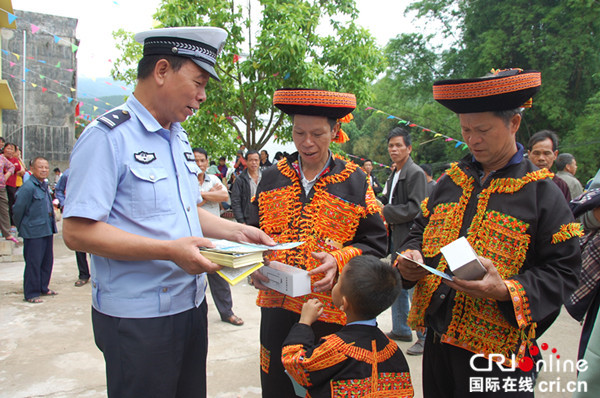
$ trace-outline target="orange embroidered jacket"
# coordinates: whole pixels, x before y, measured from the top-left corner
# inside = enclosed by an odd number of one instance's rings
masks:
[[[306,397],[314,398],[325,397],[386,397],[390,398],[413,397],[414,393],[407,362],[397,344],[390,340],[375,326],[355,324],[346,326],[336,333],[326,336],[316,345],[314,344],[315,336],[310,326],[298,323],[293,326],[283,345],[282,354],[282,362],[289,375],[297,382],[308,390]]]
[[[540,335],[555,320],[564,301],[576,287],[581,262],[578,238],[581,233],[579,225],[575,223],[566,201],[551,179],[552,173],[546,170],[540,170],[526,159],[519,160],[494,173],[482,184],[479,177],[479,170],[470,155],[459,163],[453,164],[439,183],[431,197],[422,204],[422,212],[402,249],[415,249],[421,251],[427,264],[443,271],[448,267],[439,248],[464,235],[479,255],[491,259],[505,282],[512,300],[505,302],[472,297],[463,292],[456,292],[440,282],[440,278],[431,274],[420,280],[416,286],[408,322],[414,328],[430,327],[441,336],[441,341],[486,356],[493,353],[502,353],[507,359],[505,366],[511,366],[513,355],[517,363],[529,354],[526,350],[536,336]],[[411,285],[404,281],[407,288]]]
[[[271,259],[310,271],[321,264],[311,256],[311,252],[328,252],[335,258],[340,272],[349,259],[361,254],[369,254],[384,258],[387,247],[387,235],[373,191],[367,182],[365,173],[355,164],[333,156],[324,172],[306,196],[296,169],[298,153],[278,162],[276,167],[269,168],[264,171],[250,210],[250,224],[258,226],[278,242],[304,241],[305,243],[296,249],[274,252]],[[341,324],[345,324],[345,314],[337,309],[333,304],[330,291],[293,298],[272,290],[266,291],[260,290],[256,304],[262,307],[281,308],[300,314],[304,302],[313,297],[318,298],[324,305],[324,312],[319,321]],[[321,273],[312,277],[313,283],[323,277]]]

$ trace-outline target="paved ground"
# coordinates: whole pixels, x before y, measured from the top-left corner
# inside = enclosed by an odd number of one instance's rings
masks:
[[[78,274],[74,254],[65,247],[61,235],[55,237],[55,264],[50,288],[59,291],[59,296],[46,298],[44,303],[35,305],[23,302],[22,285],[23,262],[0,263],[0,397],[18,398],[23,397],[106,397],[104,363],[101,354],[94,345],[91,329],[90,310],[90,285],[78,288],[72,286]],[[209,294],[209,322],[208,395],[212,398],[260,397],[258,348],[259,322],[260,313],[255,304],[255,289],[241,282],[233,290],[235,312],[245,320],[245,326],[238,327],[221,322]],[[559,350],[561,364],[575,359],[580,331],[580,326],[563,311],[558,320],[539,341]],[[556,381],[560,376],[560,389],[565,388],[567,382],[576,379],[575,373],[569,370],[558,372],[544,372],[539,379],[543,381]],[[410,366],[417,397],[421,397],[421,357],[407,357]],[[379,317],[380,328],[385,331],[390,330],[391,322],[388,310]],[[541,392],[537,389],[536,397],[571,397],[570,393],[557,393]],[[399,343],[400,348],[405,352],[412,343]]]

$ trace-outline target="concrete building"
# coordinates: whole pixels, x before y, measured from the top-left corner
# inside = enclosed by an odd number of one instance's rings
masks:
[[[18,110],[4,109],[2,119],[2,134],[7,142],[12,142],[22,147],[26,164],[37,155],[48,158],[51,168],[60,167],[62,171],[67,167],[70,153],[75,141],[75,106],[77,66],[76,54],[73,50],[78,44],[75,34],[78,19],[16,10],[16,30],[2,29],[2,75],[7,81],[12,91]]]
[[[0,80],[0,110],[7,109],[16,110],[17,108],[9,83],[2,77]],[[16,21],[9,22],[9,18],[8,13],[14,13],[11,0],[0,0],[0,7],[6,12],[0,12],[0,27],[2,30],[9,29],[16,29]],[[2,132],[2,112],[0,112],[0,136],[3,136]],[[0,58],[0,68],[2,64],[2,58]],[[0,43],[0,45],[0,51],[2,48]]]

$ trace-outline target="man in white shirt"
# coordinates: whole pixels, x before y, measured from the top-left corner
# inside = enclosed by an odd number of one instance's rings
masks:
[[[229,201],[229,195],[227,190],[218,177],[207,173],[208,164],[209,164],[207,153],[203,148],[194,148],[193,151],[196,162],[202,173],[198,174],[199,188],[203,200],[198,205],[215,215],[220,217],[220,203]],[[213,299],[219,313],[223,322],[227,322],[238,327],[244,324],[243,320],[234,314],[232,308],[232,299],[230,286],[218,273],[207,273],[208,281]]]

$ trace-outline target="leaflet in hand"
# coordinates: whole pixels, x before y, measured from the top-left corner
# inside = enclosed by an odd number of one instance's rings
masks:
[[[420,266],[425,269],[429,272],[433,274],[441,277],[444,279],[451,281],[453,280],[452,276],[449,275],[434,268],[420,262],[414,260],[400,253],[397,253],[399,256],[408,261],[415,264]]]
[[[272,246],[257,244],[236,242],[220,239],[208,239],[216,246],[213,248],[202,248],[203,251],[210,251],[224,253],[242,253],[263,252],[269,250],[286,250],[294,248],[303,244],[305,242],[298,242],[280,243]]]

